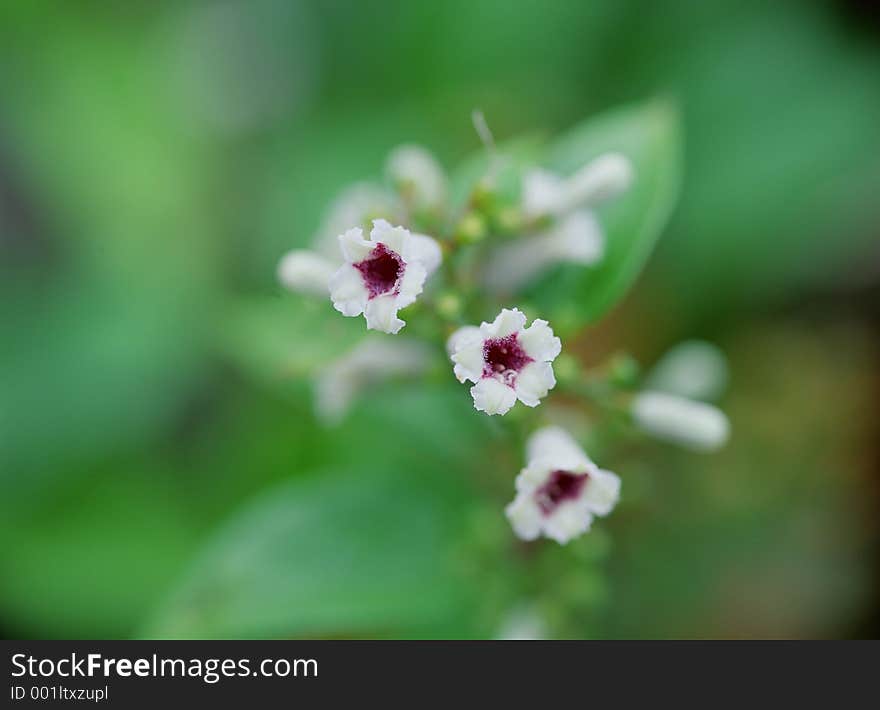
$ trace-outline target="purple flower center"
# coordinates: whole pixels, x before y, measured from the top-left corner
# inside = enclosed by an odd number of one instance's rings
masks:
[[[516,332],[502,338],[496,338],[485,340],[483,347],[483,356],[484,360],[483,377],[493,377],[500,378],[506,384],[512,386],[519,371],[526,365],[534,361],[527,355],[518,341]]]
[[[378,243],[366,259],[354,264],[355,268],[361,273],[370,299],[390,292],[397,293],[399,289],[399,281],[405,269],[405,265],[401,257],[395,252],[389,249],[382,243]]]
[[[588,473],[576,474],[561,470],[557,470],[552,472],[545,483],[535,491],[535,499],[542,513],[546,516],[551,515],[563,501],[578,499],[589,477]]]

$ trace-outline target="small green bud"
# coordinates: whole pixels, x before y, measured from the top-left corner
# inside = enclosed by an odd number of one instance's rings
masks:
[[[494,183],[487,178],[483,178],[475,186],[471,194],[471,203],[479,212],[488,213],[493,211],[496,198],[496,189]]]
[[[440,294],[436,301],[436,308],[439,315],[446,320],[456,320],[461,315],[462,309],[462,302],[460,297],[454,293],[447,291]]]
[[[619,353],[614,356],[609,364],[608,373],[608,378],[611,383],[619,387],[626,388],[630,388],[636,385],[640,374],[640,367],[637,361],[632,356],[627,353]]]
[[[485,217],[477,212],[468,212],[461,220],[458,225],[456,231],[456,239],[462,243],[469,244],[477,243],[486,237],[488,231]]]
[[[505,234],[514,234],[522,231],[524,224],[523,214],[519,208],[511,206],[507,206],[499,210],[495,218],[499,231]]]

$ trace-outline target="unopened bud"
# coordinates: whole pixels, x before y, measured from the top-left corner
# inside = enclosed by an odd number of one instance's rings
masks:
[[[637,395],[633,400],[632,411],[634,422],[644,431],[654,437],[682,445],[693,449],[707,451],[716,450],[725,444],[729,436],[729,422],[725,414],[714,406],[680,397],[658,392],[646,391]]]

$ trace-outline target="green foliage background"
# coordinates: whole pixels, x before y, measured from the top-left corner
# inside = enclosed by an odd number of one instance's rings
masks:
[[[480,637],[496,635],[510,611],[531,604],[562,637],[819,636],[876,635],[878,626],[878,230],[880,226],[880,28],[845,2],[677,2],[448,0],[439,3],[251,0],[113,3],[21,1],[0,8],[0,631],[9,636]],[[501,512],[523,459],[491,422],[472,411],[467,394],[444,369],[418,390],[399,383],[374,392],[335,430],[315,422],[306,374],[355,339],[363,325],[278,291],[273,269],[284,250],[309,244],[325,207],[343,186],[377,176],[387,151],[401,142],[426,143],[452,172],[478,148],[468,115],[482,107],[499,141],[532,135],[546,164],[562,170],[615,145],[639,151],[641,187],[601,216],[610,233],[639,241],[589,275],[563,271],[528,295],[528,303],[555,313],[572,352],[591,365],[624,348],[648,365],[679,338],[705,336],[728,351],[733,379],[725,401],[735,435],[723,453],[704,457],[641,441],[600,462],[624,478],[624,501],[611,517],[569,547],[516,545]]]

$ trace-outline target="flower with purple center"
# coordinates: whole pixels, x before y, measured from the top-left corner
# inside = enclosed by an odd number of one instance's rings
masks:
[[[357,316],[363,313],[369,329],[396,334],[406,323],[397,317],[398,310],[412,304],[422,291],[428,273],[435,269],[440,259],[440,248],[434,240],[422,235],[413,235],[404,227],[394,227],[384,220],[374,220],[369,240],[363,239],[363,231],[359,228],[350,229],[338,238],[345,262],[329,279],[330,294],[334,307],[345,316]]]
[[[460,328],[448,340],[447,349],[454,364],[454,374],[460,382],[470,381],[474,383],[471,391],[476,409],[490,415],[507,413],[517,400],[534,408],[556,383],[551,363],[561,352],[561,342],[554,334],[547,321],[537,319],[525,329],[526,317],[519,309],[503,309],[493,322]]]
[[[543,535],[564,544],[589,530],[594,516],[608,515],[618,501],[620,492],[620,479],[616,474],[599,469],[566,431],[558,427],[548,427],[534,432],[527,444],[527,465],[516,479],[517,498],[507,506],[505,512],[517,535],[524,540],[533,540]]]

